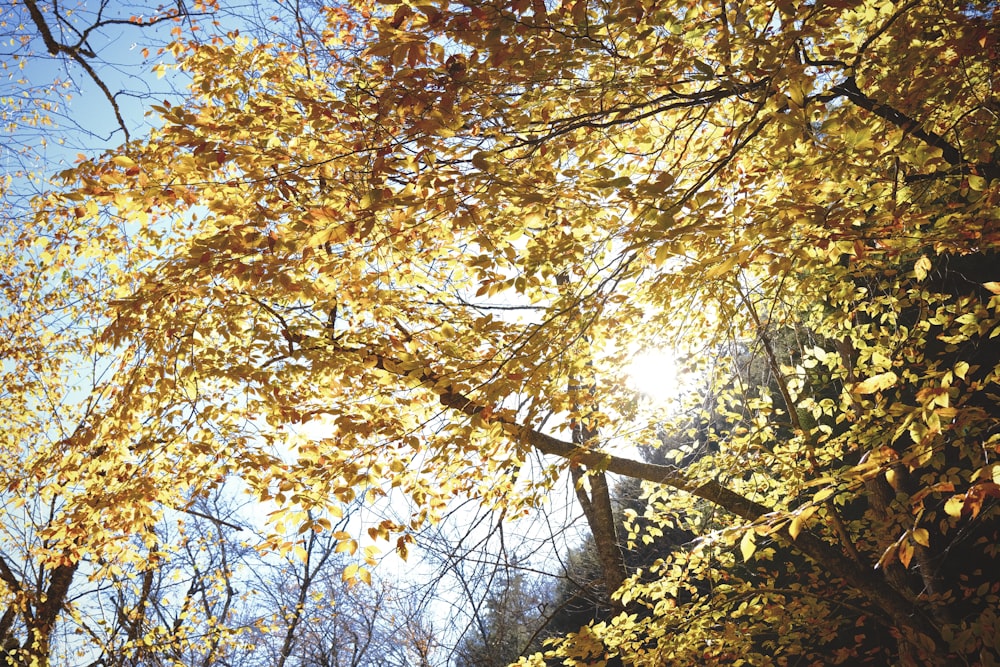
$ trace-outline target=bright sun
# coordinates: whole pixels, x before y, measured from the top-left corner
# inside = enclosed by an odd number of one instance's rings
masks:
[[[629,386],[657,402],[679,398],[680,388],[680,375],[675,355],[672,351],[664,349],[650,349],[638,353],[626,370]]]

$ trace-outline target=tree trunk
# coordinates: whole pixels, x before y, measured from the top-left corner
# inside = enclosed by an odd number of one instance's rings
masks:
[[[585,473],[581,466],[571,466],[571,473],[577,496],[592,534],[594,538],[609,603],[614,614],[625,610],[620,602],[611,597],[621,587],[626,577],[626,569],[611,505],[609,489],[605,473],[601,472]],[[585,476],[591,488],[589,496],[584,486]]]

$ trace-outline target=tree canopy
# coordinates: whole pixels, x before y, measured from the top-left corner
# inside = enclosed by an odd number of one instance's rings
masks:
[[[585,665],[612,658],[633,665],[850,661],[990,665],[998,662],[995,566],[1000,429],[997,393],[1000,274],[996,262],[1000,181],[996,3],[856,0],[797,3],[616,0],[355,2],[323,7],[323,25],[283,42],[260,42],[238,34],[172,45],[191,90],[183,103],[154,105],[158,129],[59,174],[60,187],[35,202],[34,224],[11,235],[5,250],[4,391],[5,447],[21,467],[8,475],[8,493],[60,499],[44,533],[44,556],[72,568],[84,557],[109,565],[142,557],[157,519],[234,478],[277,508],[275,535],[326,530],[356,499],[408,498],[413,516],[365,528],[405,556],[413,534],[459,497],[471,497],[510,516],[545,510],[545,493],[564,470],[573,477],[617,615],[547,646],[550,659]],[[660,414],[622,379],[630,358],[649,348],[674,348],[713,384],[711,451],[688,466],[648,462],[630,451],[656,445]],[[698,546],[630,570],[620,547],[687,520]],[[608,475],[645,480],[647,505],[632,534],[616,534]],[[87,391],[51,384],[80,359],[94,361]],[[37,422],[55,402],[73,414],[58,425]],[[353,553],[361,536],[342,532],[340,549]]]

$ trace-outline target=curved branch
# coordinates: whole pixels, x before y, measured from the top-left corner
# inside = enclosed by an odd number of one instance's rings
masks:
[[[82,53],[88,57],[96,57],[96,54],[89,50],[71,47],[56,40],[49,27],[41,10],[38,6],[36,0],[25,0],[25,3],[33,22],[38,30],[48,52],[52,55],[57,55],[60,53],[65,53],[69,55],[76,53]]]
[[[91,50],[83,47],[85,38],[76,46],[66,45],[55,38],[36,0],[24,0],[30,15],[49,53],[54,56],[65,54],[84,69],[86,73],[106,98],[111,106],[117,122],[124,135],[126,144],[130,139],[130,135],[116,99],[103,80],[88,62],[86,58],[96,58],[96,54]]]
[[[115,96],[110,91],[104,82],[85,59],[81,53],[75,50],[66,51],[70,57],[85,70],[92,80],[102,92],[111,106],[118,124],[120,128],[123,132],[126,144],[130,141],[130,135]]]
[[[668,111],[709,105],[731,97],[735,97],[766,88],[770,83],[769,78],[758,81],[732,86],[723,86],[693,94],[671,91],[653,99],[631,104],[622,104],[609,109],[573,116],[552,121],[546,124],[549,131],[534,137],[526,137],[515,143],[511,148],[539,145],[557,137],[565,135],[579,129],[602,129],[631,124]]]

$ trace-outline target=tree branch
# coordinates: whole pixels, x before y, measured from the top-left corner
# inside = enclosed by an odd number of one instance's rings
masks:
[[[766,88],[771,80],[764,80],[733,86],[723,86],[694,94],[680,93],[672,90],[654,99],[627,105],[619,105],[613,108],[555,120],[546,124],[548,131],[538,136],[524,138],[511,147],[536,146],[555,138],[583,128],[601,129],[630,124],[672,110],[698,107]]]
[[[105,96],[111,106],[118,124],[124,135],[126,144],[130,139],[130,135],[116,99],[102,79],[85,58],[96,58],[96,54],[89,49],[83,47],[84,40],[77,46],[66,45],[55,39],[45,19],[44,15],[38,6],[36,0],[24,0],[30,15],[49,53],[54,56],[63,53],[80,65]]]
[[[847,97],[851,102],[900,128],[903,132],[911,135],[931,146],[941,149],[943,158],[950,164],[957,166],[965,163],[960,151],[952,145],[940,135],[932,131],[923,129],[917,120],[890,106],[876,102],[858,88],[855,77],[851,76],[832,88],[831,92],[839,96]]]
[[[437,374],[427,370],[415,374],[404,370],[406,365],[395,359],[366,350],[338,347],[344,351],[351,351],[374,358],[376,369],[416,379],[437,394],[442,405],[469,416],[476,416],[502,424],[506,433],[516,441],[529,445],[544,454],[558,457],[596,471],[605,471],[674,488],[701,498],[741,518],[753,522],[775,513],[772,509],[737,493],[714,480],[689,480],[677,466],[654,464],[615,456],[604,451],[562,440],[520,424],[512,417],[499,412],[493,412],[450,386]],[[807,556],[832,575],[842,580],[890,618],[895,627],[908,631],[907,639],[917,650],[926,651],[928,647],[917,639],[920,635],[928,638],[933,646],[930,664],[947,664],[947,648],[937,627],[903,595],[870,569],[864,567],[828,543],[805,530],[792,538],[786,526],[775,530],[774,537]]]

